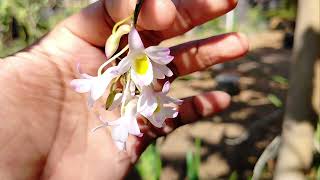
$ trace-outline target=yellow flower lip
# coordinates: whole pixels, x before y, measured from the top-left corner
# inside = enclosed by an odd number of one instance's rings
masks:
[[[134,61],[133,66],[136,73],[140,75],[146,75],[149,67],[149,61],[148,57],[144,54],[140,55],[139,55],[134,58]]]

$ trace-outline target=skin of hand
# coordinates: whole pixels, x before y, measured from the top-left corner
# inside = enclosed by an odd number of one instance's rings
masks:
[[[179,108],[180,115],[175,119],[168,119],[166,127],[158,129],[139,120],[144,136],[138,137],[130,136],[126,152],[119,152],[116,148],[107,129],[101,129],[92,134],[91,129],[102,123],[97,120],[96,113],[87,107],[86,95],[82,95],[75,92],[69,86],[70,81],[78,76],[74,67],[79,61],[83,71],[95,76],[97,69],[106,59],[103,51],[103,47],[114,23],[130,15],[133,11],[136,1],[124,0],[107,0],[96,2],[78,13],[64,20],[38,42],[22,51],[0,61],[0,101],[1,105],[0,118],[1,122],[0,129],[0,179],[12,180],[29,179],[86,179],[102,180],[109,179],[123,179],[132,167],[148,144],[160,136],[166,135],[179,126],[190,123],[202,118],[211,116],[215,113],[224,109],[229,105],[230,97],[224,92],[209,92],[193,97],[186,98]],[[237,2],[233,0],[146,0],[141,11],[138,24],[145,46],[155,45],[164,40],[184,33],[194,27],[226,13],[234,8]],[[248,51],[248,44],[244,35],[237,33],[231,33],[186,43],[170,48],[175,60],[169,65],[174,71],[175,77],[202,70],[212,65],[234,59],[243,55]],[[116,118],[118,114],[113,112],[106,114],[111,119]]]

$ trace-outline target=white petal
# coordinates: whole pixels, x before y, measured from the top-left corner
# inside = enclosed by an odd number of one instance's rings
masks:
[[[158,106],[156,97],[154,95],[147,93],[145,94],[143,94],[139,97],[137,110],[138,112],[139,113],[144,116],[147,117],[151,116]]]
[[[126,141],[128,137],[128,128],[126,124],[124,123],[122,123],[118,126],[112,126],[112,139],[117,141],[126,142]],[[122,119],[122,121],[126,121],[128,119]]]
[[[109,106],[108,111],[112,111],[113,110],[117,107],[120,106],[123,94],[121,93],[117,93],[114,98],[114,100],[110,107]]]
[[[151,62],[149,60],[148,65],[148,69],[145,75],[139,75],[139,74],[135,72],[134,68],[131,69],[131,75],[132,79],[136,85],[137,85],[141,87],[150,85],[153,80],[153,71]]]
[[[127,72],[130,68],[131,66],[131,62],[129,58],[130,57],[126,57],[124,58],[119,62],[118,66],[119,74],[123,74]]]
[[[169,77],[173,76],[173,72],[165,65],[158,64],[154,63],[154,67],[158,68],[160,71],[168,77]]]
[[[178,112],[176,108],[168,107],[164,107],[163,110],[164,117],[165,119],[170,118],[176,118],[178,114]]]
[[[156,66],[154,66],[155,63],[151,63],[153,64],[153,68],[154,76],[155,79],[165,79],[165,76],[160,69]]]
[[[84,93],[89,92],[91,88],[92,82],[90,79],[75,79],[71,81],[70,84],[73,89],[77,92],[80,93]]]
[[[92,99],[96,101],[97,100],[104,94],[109,84],[112,79],[111,77],[106,78],[102,78],[105,76],[99,76],[101,77],[97,77],[94,81],[92,85],[90,97],[91,95]]]
[[[137,122],[137,119],[135,118],[133,118],[129,121],[131,121],[129,127],[128,126],[129,130],[129,133],[136,136],[140,136],[142,135],[140,131],[139,126]]]
[[[157,46],[151,46],[145,49],[145,51],[146,53],[151,55],[152,56],[168,56],[170,53],[170,49],[168,48]]]
[[[135,50],[144,49],[144,46],[139,34],[137,30],[133,27],[132,28],[128,36],[129,48],[130,50],[135,51]]]
[[[170,82],[168,81],[163,85],[162,92],[163,94],[167,94],[169,92],[170,88]]]
[[[170,56],[158,56],[160,57],[150,56],[148,53],[149,58],[153,61],[159,64],[165,65],[170,63],[174,58],[175,57],[168,55]]]
[[[177,105],[181,105],[183,102],[183,100],[177,99],[167,96],[161,96],[161,98],[160,98],[162,103],[165,104],[173,103]]]
[[[165,118],[163,117],[164,115],[163,113],[159,112],[157,113],[152,116],[148,118],[152,125],[156,126],[154,127],[162,128],[164,124]]]

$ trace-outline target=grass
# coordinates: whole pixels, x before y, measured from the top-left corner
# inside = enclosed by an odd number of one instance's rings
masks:
[[[161,158],[159,152],[157,148],[154,144],[151,144],[145,151],[140,158],[136,166],[136,168],[140,176],[143,180],[156,180],[160,179],[160,177],[162,170],[162,163]]]

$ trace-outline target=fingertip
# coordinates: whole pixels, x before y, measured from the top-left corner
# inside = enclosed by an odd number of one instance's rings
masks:
[[[229,107],[231,101],[231,97],[228,93],[221,91],[214,91],[216,92],[209,92],[209,94],[212,93],[215,98],[217,102],[217,103],[219,106],[219,110],[223,110],[227,108],[228,107]]]
[[[195,97],[194,102],[198,109],[197,109],[200,114],[204,117],[208,117],[227,108],[229,106],[231,99],[230,95],[227,94],[227,93],[220,91],[214,91],[212,92],[208,92],[201,95]]]
[[[244,54],[247,53],[250,48],[249,43],[249,41],[247,35],[243,33],[237,33],[237,35],[239,39],[239,41],[243,48],[243,52]]]
[[[229,2],[231,10],[235,8],[237,6],[238,2],[238,0],[229,0]]]
[[[140,14],[140,18],[138,21],[138,25],[140,25],[143,29],[150,30],[162,30],[167,29],[171,26],[175,19],[176,15],[176,8],[174,4],[173,4],[171,0],[160,0],[162,1],[156,0],[149,0],[147,1],[143,1],[145,2],[143,6]]]

